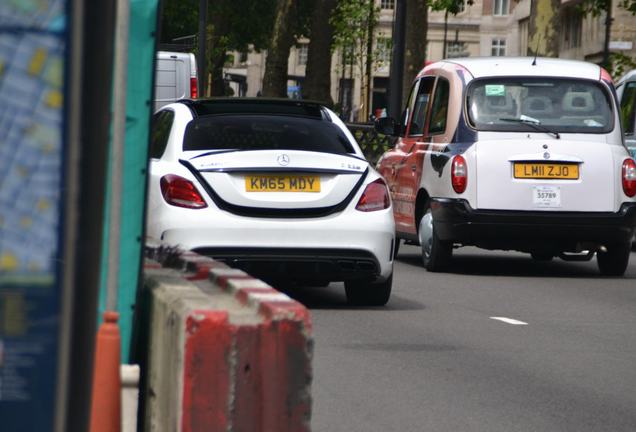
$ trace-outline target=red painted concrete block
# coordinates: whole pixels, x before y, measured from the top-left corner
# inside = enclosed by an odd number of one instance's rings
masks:
[[[229,358],[232,348],[232,335],[229,328],[227,311],[196,311],[187,317],[184,367],[182,432],[219,432],[228,430],[229,415],[228,397],[230,393],[230,367]]]

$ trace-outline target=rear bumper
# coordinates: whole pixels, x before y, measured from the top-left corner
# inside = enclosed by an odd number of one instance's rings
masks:
[[[195,252],[225,262],[232,267],[241,269],[254,276],[267,279],[278,278],[297,280],[314,280],[337,281],[360,279],[375,280],[381,277],[381,267],[379,261],[372,253],[363,250],[343,249],[331,249],[283,248],[194,248]]]
[[[618,212],[573,212],[478,210],[472,209],[465,200],[438,198],[432,200],[431,205],[436,233],[441,239],[469,245],[500,249],[512,249],[532,251],[538,249],[578,250],[583,245],[599,245],[631,241],[636,223],[636,203],[624,203]]]
[[[231,265],[245,269],[256,276],[268,273],[283,278],[286,274],[298,279],[328,279],[332,281],[375,277],[385,279],[391,275],[393,268],[393,259],[392,255],[395,232],[392,209],[366,213],[355,211],[347,211],[321,218],[302,218],[286,219],[241,217],[212,208],[195,211],[173,207],[157,213],[148,226],[148,239],[156,243],[177,246],[185,250],[191,250],[225,261]]]

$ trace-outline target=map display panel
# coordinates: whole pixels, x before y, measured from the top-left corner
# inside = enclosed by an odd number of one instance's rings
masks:
[[[60,264],[62,183],[64,162],[64,89],[67,35],[66,30],[66,0],[5,0],[0,3],[0,407],[1,429],[14,431],[53,430],[60,312],[59,268]]]

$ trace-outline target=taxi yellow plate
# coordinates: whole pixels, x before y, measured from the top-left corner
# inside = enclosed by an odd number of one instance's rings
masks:
[[[308,175],[249,175],[245,177],[245,188],[247,192],[320,192],[320,177]]]
[[[574,163],[565,164],[561,163],[525,163],[514,162],[514,177],[517,178],[540,179],[579,179],[579,168],[578,164]]]

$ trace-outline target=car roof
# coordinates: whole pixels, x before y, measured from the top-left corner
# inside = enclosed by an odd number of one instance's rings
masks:
[[[534,57],[478,57],[474,58],[460,58],[448,60],[443,60],[442,63],[450,63],[460,65],[471,73],[474,78],[478,78],[496,76],[535,76],[568,77],[586,79],[600,80],[601,74],[601,68],[597,65],[588,62],[551,58],[540,57],[536,58],[536,63]],[[427,67],[434,66],[434,64]]]
[[[318,119],[330,119],[327,114],[323,105],[318,102],[294,99],[276,98],[238,98],[233,98],[184,99],[177,102],[184,104],[189,107],[195,117],[199,116],[231,114],[262,114],[285,115],[297,116]]]

